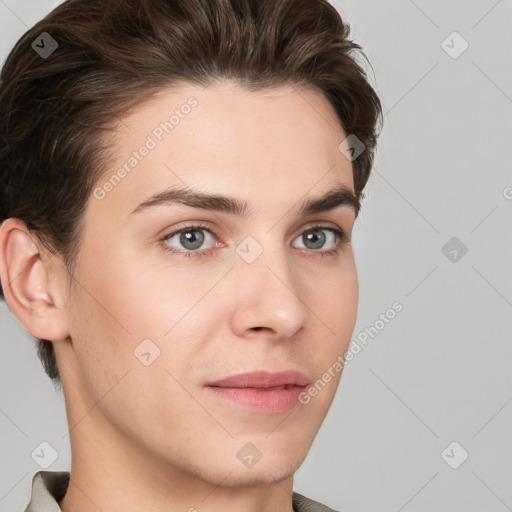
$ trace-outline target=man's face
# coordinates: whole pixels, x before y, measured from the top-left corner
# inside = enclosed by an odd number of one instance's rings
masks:
[[[205,90],[190,85],[162,93],[127,116],[120,125],[114,160],[88,201],[74,287],[66,311],[71,341],[56,343],[72,437],[86,437],[88,432],[111,441],[98,456],[129,446],[131,460],[148,461],[189,473],[209,482],[229,486],[276,482],[292,475],[302,463],[334,397],[341,373],[332,369],[338,357],[346,352],[356,321],[358,285],[354,254],[349,241],[356,214],[348,204],[300,217],[297,212],[305,201],[318,198],[343,186],[353,192],[352,164],[337,148],[346,137],[331,106],[320,92],[288,87],[255,93],[226,84]],[[271,373],[292,370],[304,373],[310,386],[314,385],[331,367],[331,376],[305,404],[296,398],[300,389],[261,391],[207,387],[211,383],[234,375],[263,370]],[[173,203],[154,205],[131,213],[137,206],[170,187],[188,188],[190,192],[228,196],[247,203],[247,216]],[[179,234],[163,238],[174,231],[199,224]],[[340,241],[333,230],[341,230],[346,238]]]

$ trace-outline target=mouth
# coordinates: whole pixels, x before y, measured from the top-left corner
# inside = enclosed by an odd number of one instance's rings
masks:
[[[214,394],[218,399],[229,402],[235,406],[265,414],[274,414],[287,411],[301,404],[298,399],[301,392],[305,390],[310,380],[305,374],[292,370],[277,372],[259,371],[235,375],[206,384],[205,389]]]

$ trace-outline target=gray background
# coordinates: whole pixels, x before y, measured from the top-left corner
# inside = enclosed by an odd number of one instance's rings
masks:
[[[354,37],[363,45],[375,71],[371,78],[384,104],[386,115],[375,167],[354,232],[354,244],[360,280],[359,315],[353,338],[374,324],[396,300],[404,309],[372,338],[346,367],[335,400],[304,464],[295,475],[295,490],[345,512],[482,511],[512,511],[512,394],[510,333],[512,325],[512,176],[511,172],[512,78],[510,59],[512,52],[512,0],[403,1],[351,0],[332,2],[351,23]],[[0,306],[0,425],[1,431],[0,512],[22,511],[29,499],[32,474],[42,469],[31,459],[31,452],[44,440],[56,448],[60,456],[48,470],[70,470],[70,455],[63,399],[42,371],[30,337],[4,304]],[[44,0],[0,0],[0,57],[2,61],[22,33],[60,2]],[[451,57],[463,47],[452,32],[457,31],[470,46],[455,59]],[[470,455],[457,469],[451,468],[461,463],[465,451]],[[441,250],[455,236],[455,245]],[[461,243],[469,249],[462,255]]]

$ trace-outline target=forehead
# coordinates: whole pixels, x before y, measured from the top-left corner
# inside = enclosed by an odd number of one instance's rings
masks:
[[[264,202],[286,203],[287,199],[297,201],[309,194],[319,194],[341,183],[353,191],[352,164],[337,148],[346,136],[330,103],[320,91],[293,86],[285,86],[253,92],[228,82],[207,88],[187,85],[161,91],[151,99],[138,107],[122,120],[117,129],[114,156],[107,170],[95,186],[108,190],[99,207],[115,209],[119,215],[127,215],[144,199],[169,186],[178,185],[241,198],[251,205]]]

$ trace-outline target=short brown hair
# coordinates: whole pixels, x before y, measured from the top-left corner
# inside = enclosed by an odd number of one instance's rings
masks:
[[[326,0],[67,0],[25,33],[10,52],[1,72],[0,99],[0,222],[11,217],[21,219],[51,253],[60,253],[71,277],[78,252],[84,209],[94,186],[106,169],[109,134],[122,115],[163,89],[184,83],[206,86],[214,80],[233,79],[242,86],[254,91],[289,84],[316,88],[323,92],[335,110],[345,133],[354,135],[366,146],[361,155],[352,162],[355,192],[360,198],[370,175],[382,113],[381,103],[356,57],[360,54],[366,58],[360,45],[349,39],[350,27]],[[37,339],[38,354],[47,374],[57,385],[61,384],[52,342]],[[33,46],[44,31],[59,45],[50,55],[40,55]],[[0,285],[0,298],[4,298]]]

